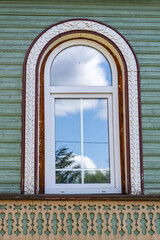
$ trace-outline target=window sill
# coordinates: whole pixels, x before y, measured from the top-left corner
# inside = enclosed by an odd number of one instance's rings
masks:
[[[81,201],[88,200],[97,200],[102,201],[100,200],[111,201],[147,201],[151,200],[156,201],[160,201],[160,195],[136,195],[118,194],[109,194],[111,195],[103,194],[81,195],[49,195],[45,194],[35,195],[31,195],[19,194],[15,195],[11,194],[0,194],[0,200],[48,200],[59,201],[61,200],[66,201],[83,200]]]

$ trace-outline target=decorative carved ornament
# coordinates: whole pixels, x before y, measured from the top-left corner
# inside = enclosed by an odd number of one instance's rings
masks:
[[[26,72],[26,101],[25,124],[25,183],[24,187],[25,189],[25,193],[30,194],[34,194],[34,152],[35,130],[35,73],[37,61],[40,54],[42,50],[46,45],[49,41],[58,35],[66,32],[76,30],[80,30],[93,31],[106,37],[116,44],[116,45],[122,53],[127,66],[128,78],[129,107],[129,115],[130,137],[130,152],[131,192],[133,194],[139,194],[141,191],[140,163],[140,152],[139,133],[138,98],[137,75],[137,66],[135,58],[133,53],[129,45],[118,32],[108,26],[102,24],[97,22],[86,20],[74,20],[66,22],[53,26],[43,33],[36,41],[32,47],[30,51],[27,59]]]
[[[1,224],[0,228],[1,240],[16,240],[14,239],[28,240],[39,239],[37,240],[52,239],[75,240],[90,239],[104,239],[143,240],[160,239],[160,201],[139,201],[138,204],[134,201],[79,201],[49,201],[43,200],[23,201],[7,200],[3,201],[0,201],[0,214]]]

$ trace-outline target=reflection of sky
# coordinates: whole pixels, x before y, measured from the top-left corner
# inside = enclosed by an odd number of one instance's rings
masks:
[[[107,110],[107,100],[105,99],[100,99],[102,100],[98,100],[98,103],[95,109],[84,109],[83,116],[83,121],[84,141],[84,156],[86,155],[94,161],[98,168],[106,168],[106,165],[109,160],[108,151],[108,131]],[[91,100],[86,99],[88,100],[83,100],[84,104],[86,102],[90,103],[95,100],[89,99]]]
[[[60,52],[56,57],[53,62],[51,68],[51,85],[56,85],[56,86],[60,85],[66,86],[64,85],[73,86],[102,86],[111,85],[111,71],[110,66],[106,58],[97,50],[91,47],[79,45],[75,46],[69,47]]]
[[[107,60],[106,58],[105,61],[102,62],[98,65],[103,69],[105,76],[106,80],[107,78],[108,84],[110,87],[112,84],[112,77],[110,65],[108,61]]]
[[[84,150],[83,158],[84,162],[84,168],[100,169],[105,169],[109,168],[109,158],[108,135],[108,128],[107,105],[107,99],[82,99],[83,109],[83,136],[84,142],[83,146]],[[81,124],[80,99],[55,99],[55,125],[56,149],[57,149],[63,146],[68,147],[69,151],[73,151],[75,155],[74,159],[75,163],[73,163],[72,167],[75,167],[76,164],[81,164]]]

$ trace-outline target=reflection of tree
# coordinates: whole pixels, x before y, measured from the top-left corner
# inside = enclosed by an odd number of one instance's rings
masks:
[[[75,155],[73,152],[74,151],[67,151],[70,149],[66,147],[62,147],[62,148],[57,149],[55,153],[56,161],[56,169],[62,169],[62,168],[67,170],[67,167],[71,167],[71,164],[73,164]],[[62,170],[64,171],[57,171],[56,174],[56,183],[81,183],[81,172],[79,171],[66,171]],[[81,166],[77,164],[77,165],[72,168],[74,169],[81,168],[79,167]]]
[[[104,173],[100,171],[96,170],[98,171],[91,172],[93,171],[85,173],[85,177],[84,182],[87,183],[109,183],[110,181],[109,171],[107,171]]]
[[[56,169],[59,169],[59,171],[56,171],[56,183],[62,184],[67,183],[81,183],[81,170],[76,170],[78,171],[73,170],[72,172],[71,168],[74,169],[81,169],[81,168],[80,164],[74,164],[74,166],[71,165],[75,162],[75,153],[74,155],[73,151],[69,151],[69,148],[64,146],[56,150],[55,154],[56,162]],[[109,171],[105,171],[105,172],[98,170],[94,170],[96,171],[89,171],[85,172],[85,177],[84,182],[87,183],[109,183],[110,181],[110,176]],[[60,169],[64,169],[62,170],[60,172]]]
[[[75,156],[76,155],[72,152],[74,151],[67,151],[70,149],[66,147],[62,147],[58,149],[57,149],[55,153],[56,163],[56,169],[60,169],[69,167],[73,162],[75,160],[73,160]]]

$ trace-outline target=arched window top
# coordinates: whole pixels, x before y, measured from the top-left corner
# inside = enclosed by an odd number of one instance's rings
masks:
[[[112,86],[112,77],[111,68],[109,63],[106,57],[97,49],[87,45],[84,45],[84,42],[79,44],[79,46],[77,41],[76,45],[72,45],[65,48],[60,51],[55,57],[52,63],[51,68],[50,76],[51,82],[51,86]],[[58,50],[64,47],[62,46]]]

